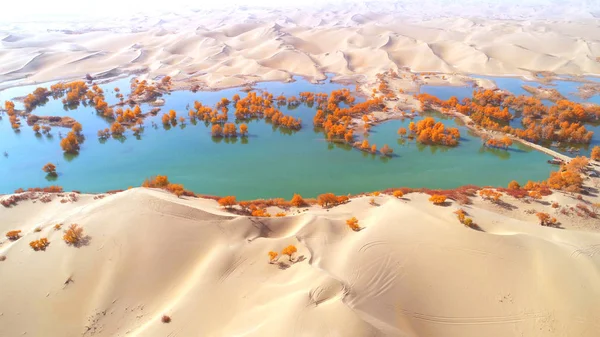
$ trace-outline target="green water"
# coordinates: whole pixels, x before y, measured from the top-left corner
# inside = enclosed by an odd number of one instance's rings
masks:
[[[344,145],[334,145],[325,141],[322,133],[312,127],[312,120],[315,110],[304,105],[292,110],[281,108],[283,112],[303,119],[303,129],[294,133],[274,127],[263,120],[248,123],[250,136],[245,139],[215,141],[210,135],[210,127],[202,123],[181,125],[165,130],[160,121],[162,113],[172,109],[187,118],[187,106],[197,100],[206,105],[213,105],[223,97],[231,97],[236,93],[246,96],[236,88],[215,92],[174,92],[164,97],[167,102],[158,116],[145,119],[145,129],[141,137],[135,138],[129,130],[125,139],[100,142],[96,136],[98,130],[109,126],[110,122],[96,115],[94,108],[81,106],[75,110],[65,112],[61,102],[52,100],[33,112],[39,115],[70,115],[82,123],[85,140],[78,156],[63,155],[59,145],[58,131],[67,134],[67,129],[53,128],[51,137],[35,135],[29,126],[24,126],[18,134],[13,131],[6,115],[0,122],[0,153],[7,150],[9,157],[0,157],[0,193],[9,193],[20,187],[33,187],[57,184],[68,190],[79,190],[85,192],[100,192],[140,185],[144,178],[158,174],[168,175],[171,181],[184,184],[186,188],[199,193],[214,195],[236,195],[240,199],[279,197],[291,198],[293,192],[309,197],[326,192],[342,194],[378,190],[390,187],[412,187],[451,188],[467,184],[504,186],[513,179],[520,181],[545,179],[554,167],[547,164],[547,155],[516,145],[509,152],[484,148],[480,139],[469,134],[468,130],[451,119],[443,118],[446,126],[458,126],[462,135],[460,146],[453,148],[417,145],[415,141],[399,141],[396,131],[401,126],[407,127],[410,121],[391,121],[373,128],[368,140],[380,147],[386,143],[394,149],[395,157],[386,158],[361,152]],[[258,84],[257,89],[268,89],[272,94],[298,95],[300,91],[329,92],[344,86],[328,82],[318,85],[299,80],[288,84],[274,82]],[[118,86],[123,94],[128,94],[129,78],[102,85],[108,103],[115,103],[113,88]],[[31,92],[36,86],[6,89],[0,93],[0,102]],[[48,181],[40,168],[48,162],[56,163],[59,176],[56,181]],[[435,94],[436,87],[427,90]],[[143,112],[151,108],[142,105]],[[234,119],[231,107],[230,122]],[[466,88],[454,88],[459,92]],[[150,126],[153,120],[157,127]]]

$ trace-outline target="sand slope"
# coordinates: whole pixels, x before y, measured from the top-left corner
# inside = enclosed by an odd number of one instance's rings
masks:
[[[416,72],[473,73],[489,75],[529,75],[535,71],[549,71],[561,74],[600,74],[600,26],[597,19],[563,20],[559,21],[533,17],[501,20],[485,18],[428,16],[426,12],[409,17],[407,10],[400,7],[382,13],[374,9],[351,6],[347,8],[279,11],[275,10],[200,11],[164,16],[160,21],[125,19],[117,27],[52,31],[37,31],[36,25],[16,24],[0,35],[0,82],[13,81],[11,85],[81,77],[88,73],[98,76],[143,72],[149,76],[170,75],[180,81],[194,80],[208,87],[225,87],[260,80],[289,80],[293,74],[322,80],[327,72],[345,76],[364,75],[372,79],[375,74],[392,68],[407,67]]]
[[[429,204],[426,195],[409,194],[405,200],[378,196],[379,207],[369,206],[369,198],[359,198],[329,211],[312,207],[308,212],[288,217],[262,219],[234,216],[219,209],[214,201],[178,199],[159,190],[134,189],[97,200],[85,195],[76,203],[61,204],[56,200],[48,204],[24,202],[13,208],[0,208],[0,230],[23,229],[24,237],[12,243],[3,238],[0,253],[8,258],[0,264],[0,336],[64,336],[398,336],[491,337],[522,336],[596,336],[600,328],[598,300],[600,296],[600,234],[544,228],[531,221],[516,220],[475,205],[465,208],[481,227],[482,232],[460,226],[453,212],[458,206],[436,207]],[[91,239],[88,245],[76,249],[61,241],[62,232],[51,228],[56,222],[81,224]],[[290,244],[297,245],[296,263],[290,265],[284,256],[282,268],[268,263],[267,251],[278,251]],[[52,243],[45,252],[35,252],[28,247],[29,241],[46,235]],[[349,230],[344,221],[355,215],[365,229],[357,233]],[[168,325],[159,320],[164,313],[173,319]],[[32,232],[36,226],[44,227],[41,233]]]

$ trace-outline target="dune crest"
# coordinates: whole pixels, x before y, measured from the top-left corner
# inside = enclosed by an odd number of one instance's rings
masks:
[[[364,75],[369,79],[386,70],[406,67],[416,72],[435,72],[467,74],[531,76],[532,72],[541,71],[575,75],[600,74],[600,63],[596,60],[600,53],[600,27],[595,19],[583,19],[576,21],[551,21],[533,16],[521,21],[483,18],[466,18],[431,16],[410,16],[410,10],[401,7],[380,13],[377,8],[351,6],[347,9],[302,11],[254,10],[194,12],[137,22],[135,30],[118,27],[103,29],[79,29],[31,33],[36,26],[23,25],[2,34],[0,61],[0,82],[13,81],[12,85],[83,77],[87,72],[94,75],[144,73],[149,77],[169,75],[184,89],[191,82],[214,88],[243,84],[259,80],[289,80],[293,74],[322,80],[327,72],[348,76]]]

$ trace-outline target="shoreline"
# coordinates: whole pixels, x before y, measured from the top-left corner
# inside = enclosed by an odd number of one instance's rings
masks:
[[[332,82],[347,85],[364,85],[376,78],[372,75],[361,73],[357,73],[348,75],[327,71],[322,74],[326,77],[322,80],[317,80],[315,76],[305,75],[298,73],[286,72],[290,75],[290,79],[261,79],[245,82],[240,85],[211,85],[205,82],[203,84],[198,91],[215,92],[236,88],[253,87],[261,83],[272,83],[276,82],[285,83],[293,83],[297,81],[293,77],[299,77],[315,85],[323,84],[330,76]],[[585,84],[586,83],[597,83],[597,82],[584,79],[583,76],[596,77],[600,82],[600,74],[585,74],[581,75],[572,73],[555,73],[551,78],[547,80],[543,77],[529,77],[525,75],[511,74],[492,75],[468,72],[456,72],[448,73],[437,71],[415,71],[408,69],[407,73],[420,76],[424,74],[433,74],[443,76],[450,78],[455,76],[467,78],[471,83],[476,83],[480,80],[488,80],[493,82],[493,79],[471,77],[478,76],[505,78],[513,78],[541,84],[545,84],[545,82],[562,81],[566,81]],[[37,81],[29,82],[12,83],[4,87],[0,81],[0,92],[10,89],[37,85],[40,86],[50,86],[45,84],[56,82],[69,82],[81,80],[87,82],[86,75],[82,73],[81,75],[66,77],[57,77],[41,82]],[[95,78],[92,80],[98,84],[105,84],[132,76],[147,80],[148,72],[135,70],[120,73],[110,77]],[[173,91],[186,90],[191,90],[194,84],[194,77],[189,77],[181,79],[173,78]],[[462,84],[442,83],[417,83],[417,87],[426,86],[469,87],[469,85]],[[556,77],[558,76],[569,76],[565,78]],[[354,80],[351,78],[362,78],[359,80]],[[332,79],[336,77],[341,77],[341,79]],[[495,82],[493,87],[498,88]],[[17,80],[10,80],[9,82],[19,81]]]

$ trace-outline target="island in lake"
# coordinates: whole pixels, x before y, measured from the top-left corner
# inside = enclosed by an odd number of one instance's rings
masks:
[[[569,2],[545,4],[526,0],[519,6],[488,1],[467,5],[431,0],[423,2],[406,1],[259,7],[230,5],[151,12],[152,7],[102,15],[93,11],[54,19],[17,16],[0,23],[0,194],[0,336],[267,336],[296,335],[453,337],[508,336],[597,336],[600,293],[600,100],[600,29],[597,4],[574,7]]]

